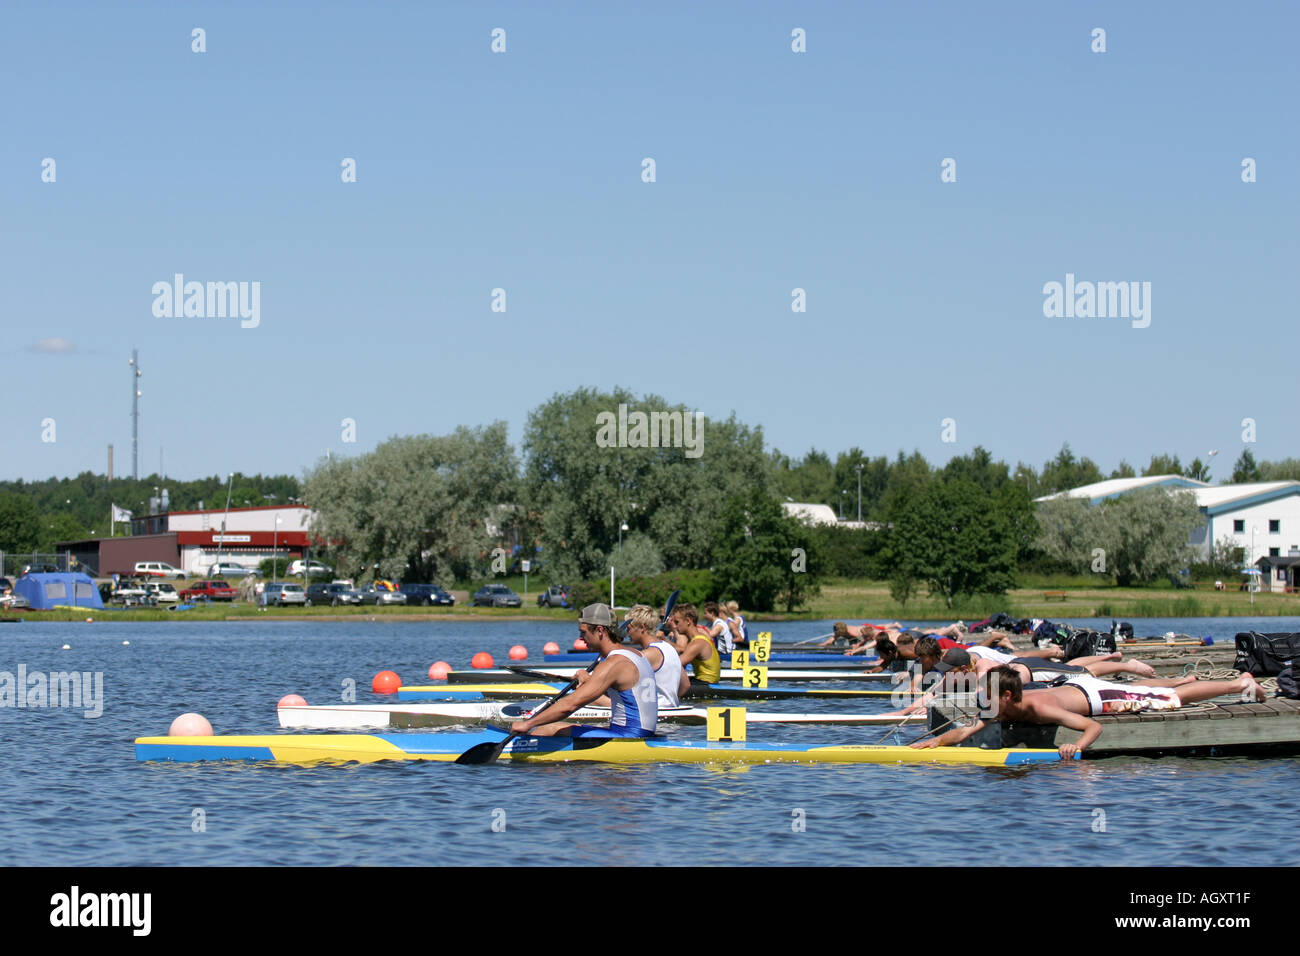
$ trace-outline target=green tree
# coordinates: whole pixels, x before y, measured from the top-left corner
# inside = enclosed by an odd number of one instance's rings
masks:
[[[1135,470],[1127,461],[1122,459],[1117,467],[1109,477],[1113,479],[1138,477]]]
[[[530,413],[524,431],[523,449],[526,457],[523,493],[527,510],[540,516],[542,545],[553,574],[578,581],[608,573],[607,556],[616,547],[620,525],[626,521],[631,532],[648,533],[669,568],[708,567],[717,549],[711,533],[726,500],[756,490],[772,493],[771,461],[764,451],[761,430],[747,427],[733,418],[703,421],[702,443],[694,450],[687,447],[604,447],[598,440],[598,415],[616,415],[619,405],[626,405],[629,412],[677,412],[692,417],[692,411],[650,394],[639,398],[622,388],[607,393],[584,389],[556,396]],[[668,435],[659,435],[660,446],[671,446]]]
[[[1183,469],[1177,455],[1170,456],[1161,454],[1152,455],[1151,460],[1142,473],[1143,476],[1176,475],[1183,475]]]
[[[771,611],[780,600],[790,612],[818,592],[819,558],[807,548],[807,530],[795,520],[786,517],[778,502],[762,488],[753,488],[746,494],[734,496],[725,503],[716,522],[714,536],[718,544],[713,571],[720,597],[736,599],[744,608],[756,611]],[[803,551],[802,559],[795,549]]]
[[[1019,546],[1010,518],[995,495],[966,478],[949,481],[935,481],[912,494],[900,496],[893,518],[891,553],[897,562],[892,580],[894,593],[910,592],[910,584],[925,579],[932,594],[942,594],[948,607],[960,596],[979,594],[1002,594],[1015,583],[1015,570]]]
[[[41,531],[39,515],[31,500],[25,495],[6,493],[0,495],[0,550],[9,553],[33,552],[37,549],[41,536]]]
[[[1111,543],[1106,552],[1108,566],[1112,568],[1119,586],[1129,586],[1137,582],[1150,582],[1170,575],[1188,567],[1194,559],[1194,550],[1189,541],[1192,532],[1206,522],[1191,492],[1169,492],[1161,488],[1149,488],[1123,495],[1105,502],[1101,509],[1104,517],[1103,536]]]
[[[1260,463],[1257,480],[1266,481],[1293,480],[1300,480],[1300,460],[1293,458],[1287,458],[1274,462],[1267,461]]]
[[[456,577],[489,565],[491,548],[501,543],[500,526],[512,514],[517,485],[517,459],[507,441],[504,421],[482,428],[458,428],[452,435],[394,437],[364,456],[324,460],[306,477],[305,502],[318,513],[312,531],[328,547],[339,571],[364,578],[372,576],[434,581],[448,587]]]
[[[1260,480],[1260,469],[1252,453],[1249,448],[1245,448],[1235,463],[1230,482],[1236,484],[1254,482]]]
[[[1040,496],[1073,489],[1102,480],[1102,474],[1097,465],[1088,458],[1077,459],[1066,442],[1056,457],[1045,464],[1040,477],[1040,484],[1035,496]]]
[[[1062,494],[1037,504],[1036,515],[1039,531],[1035,545],[1056,567],[1077,574],[1085,574],[1091,571],[1097,556],[1093,553],[1096,548],[1106,549],[1112,543],[1105,537],[1100,509],[1091,505],[1087,499],[1066,497]]]
[[[650,577],[664,572],[664,564],[662,556],[650,536],[643,533],[632,532],[624,535],[621,545],[611,552],[607,562],[613,566],[618,577]]]

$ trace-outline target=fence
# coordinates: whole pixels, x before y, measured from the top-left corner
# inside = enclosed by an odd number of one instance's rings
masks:
[[[56,553],[16,553],[0,551],[0,577],[18,577],[26,568],[35,571],[80,571],[93,577],[97,577],[97,570],[75,559],[70,552]]]

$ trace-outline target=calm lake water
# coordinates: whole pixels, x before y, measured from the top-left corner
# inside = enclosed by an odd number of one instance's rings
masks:
[[[918,766],[763,766],[722,770],[703,766],[490,766],[402,763],[299,768],[265,764],[140,764],[134,759],[134,736],[164,734],[176,714],[196,710],[210,719],[217,733],[278,733],[274,704],[284,693],[300,693],[311,703],[337,702],[345,678],[356,680],[358,702],[379,699],[368,690],[373,673],[393,668],[408,682],[424,682],[428,665],[441,658],[460,668],[480,649],[503,661],[511,644],[523,643],[536,663],[548,639],[569,648],[577,625],[542,622],[370,622],[0,624],[0,671],[102,671],[105,701],[102,716],[87,720],[80,710],[0,708],[1,842],[12,865],[442,864],[551,866],[558,856],[577,864],[902,865],[1293,865],[1295,847],[1241,809],[1287,803],[1300,788],[1300,758],[1110,759],[1013,769]],[[1237,630],[1300,631],[1300,618],[1133,620],[1138,635],[1176,631],[1230,641]],[[877,743],[879,728],[750,728],[750,738],[828,743]],[[770,625],[777,640],[797,640],[829,631],[828,621]],[[963,835],[959,857],[933,837],[958,822]],[[797,704],[796,708],[886,709],[887,702]],[[1026,852],[1026,832],[1032,832],[1033,857],[1003,855],[1010,846]],[[193,832],[194,810],[202,810],[207,830]],[[675,733],[702,737],[703,728],[682,728]]]

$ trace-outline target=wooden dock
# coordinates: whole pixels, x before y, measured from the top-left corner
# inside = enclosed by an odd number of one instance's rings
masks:
[[[1170,711],[1099,716],[1093,718],[1104,727],[1101,736],[1084,754],[1093,757],[1124,755],[1158,756],[1164,754],[1191,756],[1214,756],[1236,754],[1300,754],[1300,701],[1276,697],[1261,703],[1234,703],[1231,698],[1221,698],[1222,702],[1205,702]],[[1056,747],[1079,740],[1080,733],[1058,726],[993,721],[962,745],[993,747]],[[942,700],[930,709],[930,725],[932,729],[950,720],[958,711]],[[968,700],[959,702],[969,714],[975,711]]]

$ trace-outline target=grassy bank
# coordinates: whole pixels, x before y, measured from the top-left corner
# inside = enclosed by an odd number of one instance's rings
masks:
[[[1178,590],[1169,588],[1084,587],[1074,579],[1035,579],[1004,597],[984,597],[957,602],[949,609],[942,600],[922,595],[903,604],[894,601],[885,582],[840,579],[823,583],[822,592],[804,612],[751,615],[754,620],[890,620],[975,621],[1002,610],[1018,617],[1043,617],[1053,619],[1097,617],[1132,618],[1173,617],[1300,616],[1300,595],[1258,593],[1252,606],[1249,594],[1241,591]],[[0,616],[52,621],[82,621],[89,615],[99,620],[154,621],[300,620],[333,621],[426,620],[462,621],[521,620],[573,621],[573,610],[540,608],[526,603],[522,609],[474,608],[462,603],[452,607],[360,607],[262,608],[236,603],[205,606],[182,612],[152,609],[88,611],[70,610],[6,613]],[[1064,599],[1044,594],[1064,591]],[[530,599],[538,593],[530,586]]]

